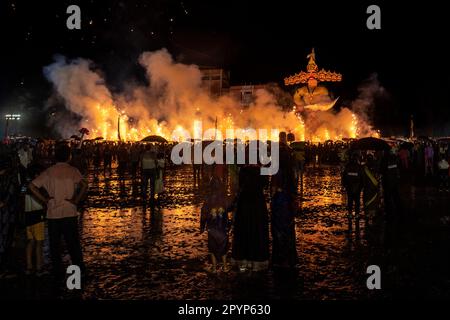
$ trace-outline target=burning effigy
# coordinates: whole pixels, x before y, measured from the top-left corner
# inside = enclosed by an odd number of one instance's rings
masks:
[[[333,107],[337,100],[338,99],[332,100],[326,87],[318,84],[320,82],[330,81],[331,82],[340,82],[342,79],[342,75],[338,73],[327,71],[323,69],[319,71],[318,65],[316,63],[315,52],[313,48],[312,51],[307,57],[309,60],[307,67],[307,72],[302,71],[284,79],[285,85],[307,84],[297,89],[294,95],[294,100],[298,108],[316,111],[327,111]]]
[[[364,119],[348,108],[342,108],[337,112],[332,109],[336,100],[331,100],[325,87],[317,85],[317,81],[341,81],[342,75],[318,70],[314,50],[309,56],[308,73],[301,73],[290,80],[289,84],[307,83],[307,87],[299,88],[294,95],[295,106],[290,109],[280,106],[275,96],[265,89],[256,90],[253,102],[243,108],[230,93],[213,98],[202,85],[202,76],[199,66],[176,63],[166,49],[153,52],[143,52],[139,58],[139,62],[146,72],[148,84],[127,83],[123,92],[114,92],[110,90],[102,74],[91,61],[83,59],[68,60],[63,57],[56,58],[55,62],[43,68],[46,78],[53,84],[56,100],[62,102],[65,109],[52,118],[52,125],[63,138],[70,137],[82,127],[91,131],[91,137],[102,137],[108,140],[137,141],[149,135],[158,135],[172,141],[185,141],[187,136],[205,139],[216,139],[235,138],[226,134],[240,128],[244,132],[250,128],[257,130],[264,129],[274,133],[266,139],[278,140],[277,132],[282,131],[293,133],[297,140],[308,140],[313,142],[346,138],[355,138],[362,134],[368,135],[372,134],[371,128]],[[212,134],[210,128],[214,128],[214,136],[204,136]]]
[[[314,142],[319,142],[329,140],[341,140],[345,138],[356,138],[360,136],[378,136],[378,132],[374,131],[365,121],[365,115],[361,118],[353,111],[348,108],[344,107],[338,112],[334,112],[333,108],[339,98],[332,98],[327,88],[319,83],[330,82],[342,82],[342,74],[321,69],[320,72],[316,60],[315,50],[313,48],[312,51],[307,57],[309,59],[306,70],[285,78],[284,81],[285,86],[306,84],[296,89],[294,96],[295,105],[292,110],[297,116],[301,124],[300,129],[300,140],[308,140]]]

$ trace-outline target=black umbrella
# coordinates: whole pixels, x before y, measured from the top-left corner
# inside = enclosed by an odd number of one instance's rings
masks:
[[[154,135],[150,135],[141,140],[141,142],[148,142],[163,143],[167,143],[168,141],[164,138],[162,136]]]
[[[385,141],[384,140],[372,137],[365,137],[367,138],[362,138],[357,140],[352,143],[351,148],[355,150],[389,150],[390,148],[389,144]]]
[[[102,137],[98,137],[94,139],[96,141],[100,140],[104,140],[104,138]]]

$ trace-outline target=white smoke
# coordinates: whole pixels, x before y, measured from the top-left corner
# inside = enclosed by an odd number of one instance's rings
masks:
[[[47,78],[53,85],[58,95],[63,98],[66,108],[73,113],[81,118],[82,123],[75,124],[72,119],[61,118],[64,114],[58,115],[57,124],[57,129],[63,137],[67,137],[77,133],[81,126],[96,126],[100,123],[106,122],[106,126],[114,126],[111,120],[113,115],[116,116],[117,112],[113,106],[113,98],[103,79],[98,73],[91,70],[92,63],[84,59],[78,59],[68,62],[64,57],[58,56],[54,63],[44,68],[44,73]],[[96,112],[95,108],[104,107],[106,112]],[[108,113],[112,116],[105,116],[103,113]]]
[[[358,87],[358,95],[356,99],[351,102],[349,106],[344,106],[337,112],[332,109],[325,111],[305,111],[306,122],[307,140],[313,140],[318,139],[322,140],[327,139],[337,140],[348,137],[353,138],[377,135],[378,133],[371,125],[370,116],[374,110],[376,98],[386,94],[385,90],[380,84],[376,74],[373,74]]]
[[[352,102],[350,107],[357,116],[360,124],[359,127],[359,132],[361,136],[369,136],[374,133],[374,128],[370,125],[371,121],[371,117],[374,112],[375,106],[375,101],[377,98],[386,97],[388,94],[384,87],[382,87],[378,79],[378,75],[376,73],[372,73],[358,88],[358,97]]]
[[[222,131],[231,126],[237,128],[274,129],[293,131],[299,128],[300,122],[294,112],[286,112],[277,102],[275,96],[265,89],[256,90],[254,102],[246,108],[242,108],[239,102],[229,94],[214,98],[202,87],[202,74],[198,66],[176,63],[165,49],[154,52],[145,52],[139,57],[139,62],[146,72],[149,85],[128,84],[124,92],[113,95],[107,87],[101,74],[93,68],[93,63],[87,60],[81,59],[70,61],[60,57],[52,64],[43,69],[47,78],[54,86],[56,92],[62,99],[67,109],[81,120],[74,123],[74,120],[63,122],[61,118],[56,129],[65,137],[76,134],[82,126],[90,129],[94,137],[117,138],[117,120],[121,116],[121,137],[128,135],[131,140],[139,139],[151,134],[157,134],[171,137],[172,131],[180,127],[192,132],[194,120],[202,120],[204,129],[215,127],[216,121]],[[352,121],[352,113],[346,108],[337,113],[329,112],[309,113],[307,117],[307,129],[314,135],[324,136],[326,130],[331,139],[348,135],[348,128]],[[368,89],[361,88],[360,96],[351,107],[357,113],[366,114],[372,96]],[[362,115],[360,121],[365,121]]]

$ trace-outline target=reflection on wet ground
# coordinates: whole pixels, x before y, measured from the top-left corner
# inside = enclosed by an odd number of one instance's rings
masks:
[[[91,183],[90,209],[83,216],[82,236],[86,261],[95,279],[87,286],[85,294],[87,298],[187,299],[283,298],[287,297],[312,299],[337,298],[354,298],[365,294],[365,283],[359,274],[364,271],[366,262],[355,257],[364,257],[366,248],[363,243],[357,248],[349,248],[345,234],[345,208],[343,201],[338,167],[331,167],[309,170],[304,179],[304,189],[303,213],[297,220],[297,236],[300,268],[291,274],[281,276],[270,271],[259,274],[245,275],[235,273],[212,275],[202,271],[207,262],[207,251],[206,234],[199,234],[199,212],[205,190],[194,186],[190,167],[181,167],[174,170],[169,170],[166,179],[166,188],[161,200],[161,206],[153,211],[149,208],[141,208],[138,187],[128,180],[121,186],[115,178]]]
[[[300,214],[296,221],[297,245],[300,263],[298,269],[290,273],[269,271],[250,274],[240,274],[235,271],[213,275],[203,270],[207,263],[207,235],[199,233],[199,213],[205,189],[194,185],[190,166],[167,170],[164,193],[159,200],[160,205],[152,209],[141,205],[139,184],[127,179],[121,183],[115,174],[94,180],[91,175],[89,197],[86,210],[81,217],[81,234],[85,260],[89,271],[89,277],[82,297],[86,299],[262,299],[348,299],[438,297],[449,297],[449,226],[442,222],[442,217],[448,214],[449,196],[438,194],[433,187],[412,187],[406,182],[402,187],[406,218],[396,230],[388,231],[380,224],[369,233],[365,231],[363,218],[361,222],[361,237],[348,236],[345,203],[340,182],[340,172],[338,167],[328,166],[307,169],[303,182],[303,197],[299,196]],[[380,265],[382,272],[382,290],[369,291],[366,286],[366,267],[371,264]]]

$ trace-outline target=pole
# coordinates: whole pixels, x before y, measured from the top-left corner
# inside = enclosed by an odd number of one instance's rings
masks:
[[[118,117],[118,125],[117,123],[118,130],[117,128],[118,136],[118,140],[121,141],[120,130],[120,114]]]

